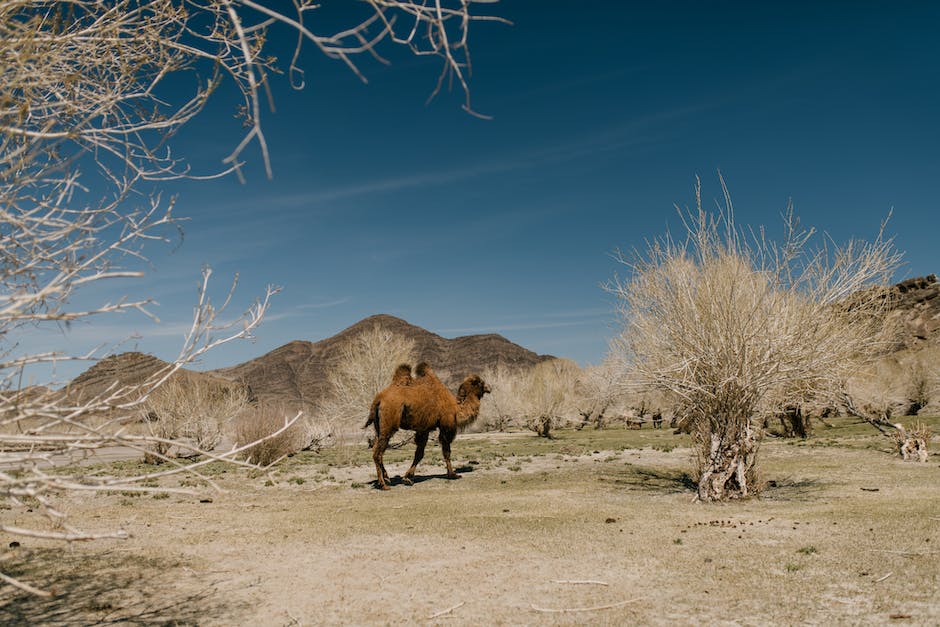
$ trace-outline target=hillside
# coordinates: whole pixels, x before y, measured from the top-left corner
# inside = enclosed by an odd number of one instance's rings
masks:
[[[123,388],[130,389],[140,386],[170,368],[170,364],[153,356],[138,352],[126,352],[104,358],[72,380],[63,391],[74,403],[119,391]],[[231,381],[213,374],[180,369],[171,376],[189,382],[202,381],[214,386],[229,387],[233,385]]]
[[[448,339],[390,315],[375,315],[364,319],[331,337],[317,342],[293,341],[257,358],[233,367],[212,371],[218,375],[248,384],[259,400],[312,404],[326,392],[326,373],[339,360],[343,346],[363,331],[377,324],[414,341],[418,361],[428,361],[448,386],[455,387],[466,374],[483,370],[498,363],[521,368],[530,367],[552,357],[537,354],[518,345],[497,334],[474,335]]]
[[[892,313],[899,318],[902,328],[900,342],[903,348],[914,349],[923,348],[925,344],[940,345],[940,285],[935,274],[911,279],[895,284],[889,291]]]

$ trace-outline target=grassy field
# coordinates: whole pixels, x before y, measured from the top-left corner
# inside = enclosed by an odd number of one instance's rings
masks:
[[[90,530],[127,529],[132,539],[62,547],[21,539],[4,570],[57,593],[47,600],[0,588],[0,624],[398,624],[406,621],[434,624],[940,624],[940,455],[923,464],[905,463],[893,455],[890,441],[868,426],[840,418],[805,441],[767,438],[762,449],[766,488],[761,497],[731,504],[695,504],[689,477],[689,440],[666,429],[560,431],[553,441],[527,434],[462,434],[453,447],[461,481],[445,480],[439,450],[429,450],[414,487],[394,482],[390,492],[373,490],[374,468],[364,446],[298,454],[266,474],[214,464],[206,472],[224,491],[207,491],[191,479],[165,481],[161,487],[196,489],[197,494],[118,494],[66,501],[72,524]],[[389,451],[385,462],[392,476],[407,469],[412,447]],[[144,467],[136,462],[116,462],[100,470],[131,473]],[[937,434],[940,419],[928,419]]]

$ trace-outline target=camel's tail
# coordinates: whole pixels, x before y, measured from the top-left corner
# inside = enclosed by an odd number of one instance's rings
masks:
[[[367,422],[363,425],[363,429],[367,428],[370,424],[374,425],[377,437],[379,432],[380,427],[379,416],[379,401],[374,401],[371,407],[369,415]]]

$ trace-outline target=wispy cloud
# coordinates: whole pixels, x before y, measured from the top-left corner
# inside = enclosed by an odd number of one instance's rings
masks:
[[[614,308],[599,307],[594,308],[587,308],[583,309],[559,312],[547,312],[543,314],[545,317],[552,318],[566,318],[589,317],[595,318],[598,317],[609,316],[614,312]]]
[[[558,163],[633,146],[651,145],[659,139],[658,133],[675,119],[690,116],[710,106],[709,104],[687,106],[630,119],[546,145],[533,147],[498,159],[460,165],[447,169],[417,174],[408,173],[403,175],[356,182],[308,192],[279,195],[263,199],[267,209],[304,208],[367,195],[449,184],[491,175],[536,168],[547,163]],[[226,208],[255,211],[259,201],[253,199]]]
[[[335,307],[349,302],[349,297],[317,303],[307,303],[295,306],[295,309],[302,310],[315,310]]]

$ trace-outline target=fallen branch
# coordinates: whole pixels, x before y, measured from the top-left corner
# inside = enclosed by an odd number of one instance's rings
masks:
[[[843,391],[842,395],[843,399],[843,404],[847,414],[861,419],[874,427],[883,435],[889,436],[892,434],[887,429],[892,429],[897,430],[897,426],[885,419],[876,417],[869,416],[863,411],[856,407],[852,398],[847,392]]]
[[[456,605],[436,613],[428,617],[428,620],[434,619],[444,615],[448,614],[461,607],[465,604],[465,602],[461,602]]]
[[[874,581],[876,582],[873,583],[879,583],[883,581],[884,581],[893,575],[893,572],[889,572],[889,573],[880,578]]]
[[[552,580],[553,583],[561,584],[582,585],[598,585],[606,586],[610,585],[606,582],[595,580]]]
[[[47,598],[53,596],[50,592],[41,590],[27,584],[26,583],[0,572],[0,580],[1,580],[15,587],[35,595]]]
[[[565,613],[586,612],[602,610],[616,608],[642,600],[645,597],[636,598],[611,604],[598,606],[575,608],[542,608],[531,604],[530,606],[532,610],[541,612],[552,613]]]

